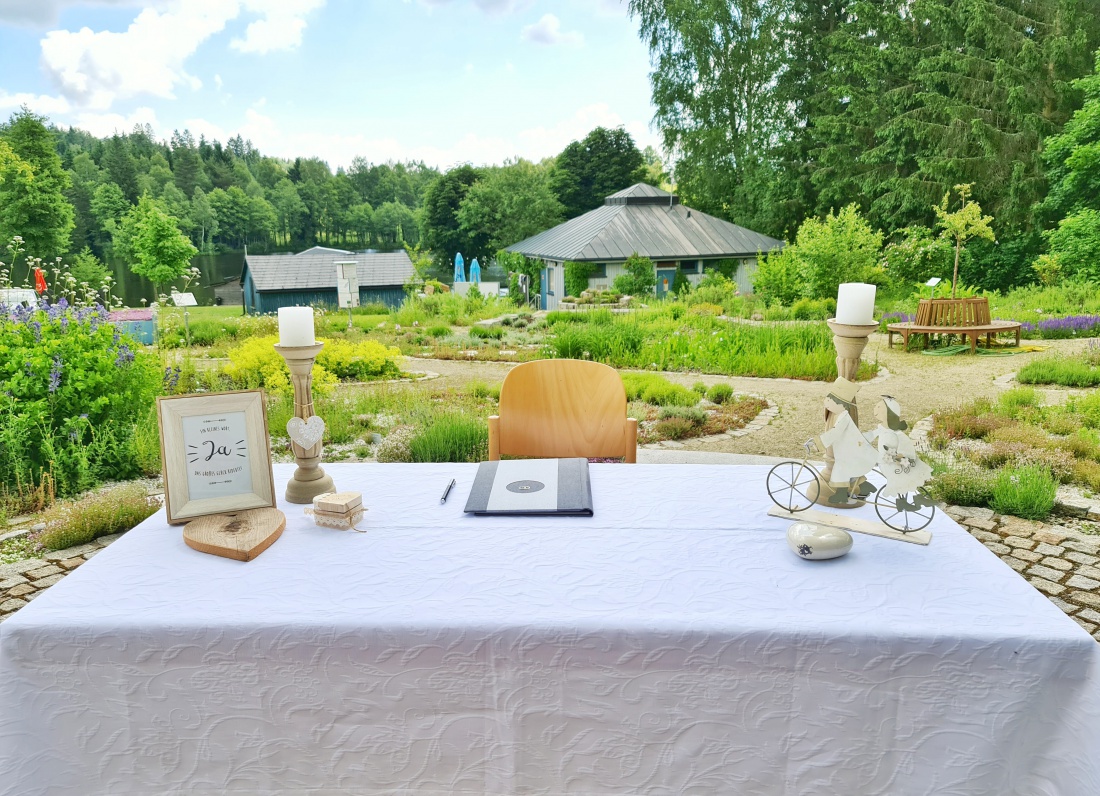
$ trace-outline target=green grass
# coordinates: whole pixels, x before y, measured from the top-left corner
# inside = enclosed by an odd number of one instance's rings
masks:
[[[1018,372],[1017,381],[1026,384],[1050,384],[1079,388],[1100,386],[1100,368],[1081,360],[1064,357],[1055,357],[1031,361]]]
[[[556,357],[590,359],[617,367],[673,371],[697,371],[720,374],[774,378],[778,377],[829,381],[836,378],[835,354],[830,329],[822,322],[812,322],[756,325],[730,322],[707,315],[683,314],[677,319],[666,305],[625,315],[613,315],[605,310],[586,313],[550,313],[547,318],[551,334],[546,343],[549,352]],[[878,370],[874,363],[863,363],[859,378],[868,378]]]
[[[1042,520],[1048,517],[1054,505],[1057,487],[1057,483],[1046,468],[1040,465],[1026,465],[1021,467],[1001,469],[997,474],[989,504],[996,512],[1034,520]]]

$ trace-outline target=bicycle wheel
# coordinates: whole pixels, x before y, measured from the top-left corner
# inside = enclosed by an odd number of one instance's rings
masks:
[[[769,496],[777,505],[791,512],[803,511],[813,505],[818,487],[818,473],[812,466],[801,462],[787,461],[775,465],[768,473],[766,483]]]
[[[902,533],[908,533],[925,528],[933,519],[936,509],[933,501],[923,492],[914,492],[903,495],[893,496],[887,498],[877,498],[874,502],[876,515],[889,527]]]

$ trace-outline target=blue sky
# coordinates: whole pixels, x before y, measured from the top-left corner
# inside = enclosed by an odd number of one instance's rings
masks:
[[[185,127],[223,141],[239,132],[266,154],[280,156],[319,156],[335,167],[348,165],[356,154],[373,161],[419,159],[435,166],[498,163],[515,156],[536,160],[553,155],[597,125],[626,127],[641,148],[659,140],[651,124],[648,54],[621,0],[204,0],[0,0],[0,115],[5,117],[24,103],[62,125],[74,125],[103,136],[149,122],[161,138]]]

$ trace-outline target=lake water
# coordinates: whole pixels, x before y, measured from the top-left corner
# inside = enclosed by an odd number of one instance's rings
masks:
[[[228,281],[235,283],[239,280],[243,269],[244,257],[243,252],[212,255],[198,255],[192,259],[192,265],[200,268],[201,276],[192,282],[186,289],[194,294],[200,305],[213,305],[215,296],[214,287]],[[147,299],[147,303],[155,300],[155,292],[151,281],[131,273],[127,263],[120,260],[113,259],[108,261],[116,281],[115,294],[119,296],[127,307],[142,307],[141,298]],[[180,290],[184,289],[183,279],[174,283]],[[233,294],[239,296],[239,290]],[[239,304],[239,297],[235,303]]]

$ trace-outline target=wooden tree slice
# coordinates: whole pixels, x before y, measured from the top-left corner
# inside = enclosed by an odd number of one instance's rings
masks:
[[[201,552],[243,561],[250,561],[258,556],[278,539],[285,527],[285,515],[276,508],[259,508],[240,512],[232,515],[222,514],[203,517],[188,523],[183,530],[184,541],[190,547]]]

